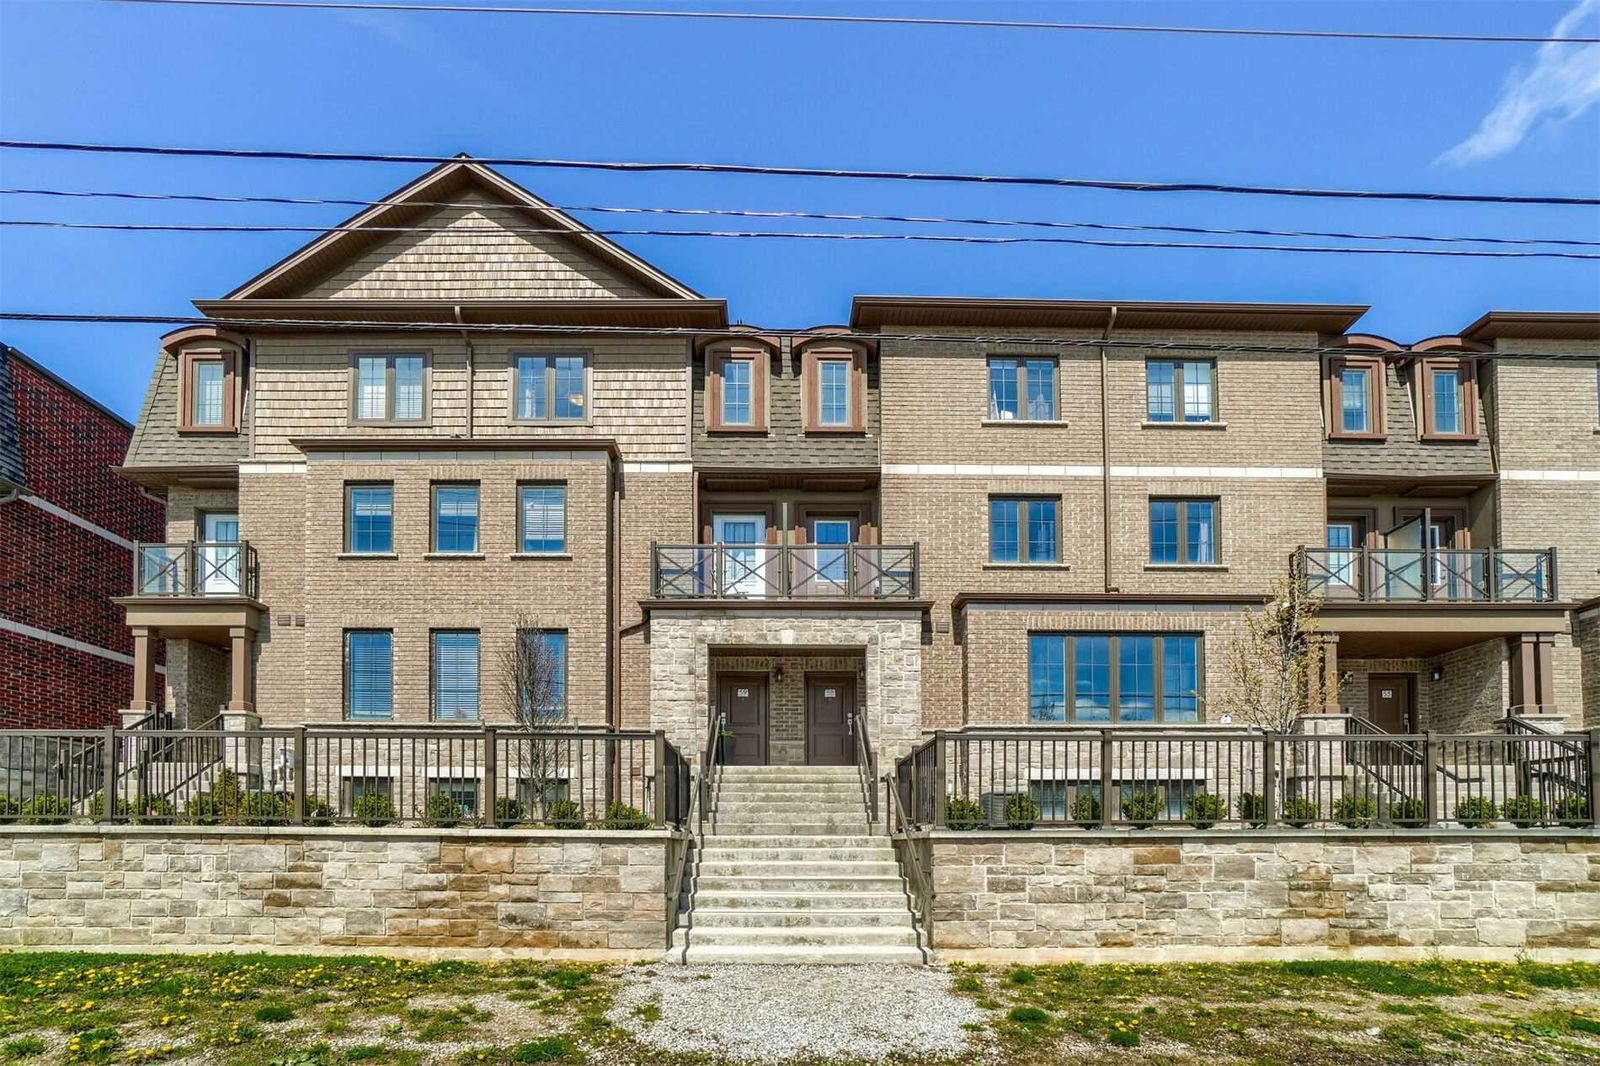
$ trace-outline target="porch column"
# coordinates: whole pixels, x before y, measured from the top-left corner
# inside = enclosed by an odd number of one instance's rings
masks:
[[[1321,646],[1321,677],[1323,713],[1330,714],[1341,714],[1342,710],[1340,695],[1338,649],[1339,635],[1334,633],[1323,633],[1318,635]]]
[[[1522,634],[1511,638],[1511,709],[1519,715],[1556,714],[1557,710],[1554,689],[1553,662],[1554,637],[1550,634]]]
[[[156,670],[155,653],[158,631],[151,627],[136,626],[131,628],[134,646],[134,671],[132,699],[129,708],[134,711],[149,712],[157,709],[160,697],[159,680]]]
[[[230,627],[230,698],[225,711],[254,711],[253,688],[253,656],[254,632],[247,627]]]

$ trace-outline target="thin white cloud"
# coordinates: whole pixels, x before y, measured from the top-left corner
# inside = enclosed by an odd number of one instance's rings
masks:
[[[1454,165],[1465,165],[1497,157],[1515,149],[1541,120],[1564,123],[1600,102],[1600,44],[1577,45],[1548,43],[1541,45],[1534,64],[1512,72],[1495,103],[1473,134],[1441,155],[1436,162]],[[1600,16],[1600,0],[1582,0],[1555,25],[1551,36],[1594,36],[1577,32],[1590,17]]]

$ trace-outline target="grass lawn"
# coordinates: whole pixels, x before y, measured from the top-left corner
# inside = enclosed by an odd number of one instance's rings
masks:
[[[643,969],[539,962],[425,964],[367,957],[321,958],[252,955],[164,956],[0,953],[0,1064],[178,1062],[224,1066],[508,1066],[519,1063],[637,1066],[708,1064],[717,1059],[675,1056],[647,1044],[642,1034],[661,1014],[652,1004],[614,1010],[611,997],[623,981],[649,980]],[[1437,1063],[1600,1063],[1600,965],[1319,962],[1253,965],[952,967],[952,990],[983,1007],[986,1023],[973,1025],[973,1047],[953,1063],[1015,1066],[1121,1063],[1286,1066]]]

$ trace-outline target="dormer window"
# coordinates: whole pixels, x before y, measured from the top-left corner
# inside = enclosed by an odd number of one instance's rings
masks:
[[[1350,354],[1327,359],[1324,375],[1325,418],[1328,436],[1332,439],[1376,440],[1385,436],[1386,430],[1383,405],[1385,365],[1381,357],[1374,354]]]
[[[1419,363],[1420,394],[1423,440],[1474,440],[1478,437],[1475,363],[1469,359],[1451,358],[1425,358]]]
[[[706,356],[705,414],[707,430],[714,432],[765,433],[767,428],[767,394],[769,354],[764,347],[731,345],[709,350]]]
[[[858,346],[837,341],[812,340],[801,341],[802,413],[804,430],[808,433],[864,433],[866,428],[866,355]]]
[[[238,380],[238,349],[219,347],[184,347],[178,355],[179,397],[178,431],[188,433],[237,433],[239,422],[240,391]]]

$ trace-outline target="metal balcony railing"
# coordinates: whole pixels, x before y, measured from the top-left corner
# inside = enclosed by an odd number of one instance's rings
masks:
[[[162,544],[136,544],[134,563],[134,595],[141,596],[186,597],[258,597],[259,575],[255,549],[246,541],[231,542],[193,542]]]
[[[1292,573],[1329,597],[1374,602],[1551,602],[1557,599],[1556,549],[1432,549],[1405,549],[1300,547],[1291,559]]]
[[[851,544],[744,545],[722,544],[680,545],[653,545],[653,593],[657,599],[736,599],[903,600],[916,599],[919,589],[918,545]]]

